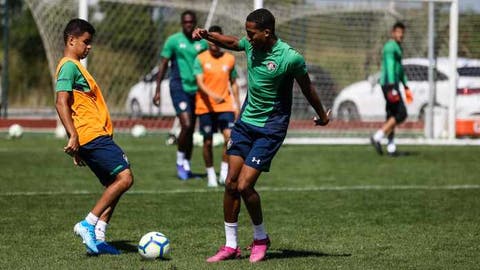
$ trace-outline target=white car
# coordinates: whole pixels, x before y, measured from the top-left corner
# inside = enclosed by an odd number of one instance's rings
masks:
[[[170,116],[175,116],[176,114],[174,107],[171,100],[169,85],[169,72],[167,72],[164,79],[161,83],[161,97],[160,106],[158,107],[153,104],[153,99],[156,89],[156,80],[158,73],[158,65],[140,81],[131,88],[128,94],[125,105],[127,113],[132,117],[147,117]],[[244,72],[237,68],[238,75],[237,82],[239,89],[240,101],[243,101],[245,97],[247,84]]]
[[[333,107],[333,112],[337,119],[349,121],[353,120],[370,121],[384,120],[386,115],[385,108],[385,101],[379,81],[380,73],[377,73],[366,80],[354,83],[343,89],[335,99]],[[463,118],[477,115],[480,115],[480,60],[474,59],[459,58],[457,62],[458,79],[457,100],[457,110],[456,115]],[[409,58],[402,61],[407,78],[409,87],[413,93],[414,101],[410,104],[406,104],[409,120],[422,120],[424,116],[429,97],[428,69],[429,63],[428,59],[422,58]],[[437,58],[436,83],[436,106],[448,107],[449,88],[448,73],[450,66],[447,58]],[[401,84],[401,92],[404,96],[403,87]]]

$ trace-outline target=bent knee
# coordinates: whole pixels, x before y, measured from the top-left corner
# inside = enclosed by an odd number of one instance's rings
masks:
[[[117,181],[121,184],[124,190],[128,190],[132,185],[133,187],[134,179],[133,175],[130,169],[125,169],[125,170],[121,172],[117,175],[116,180]]]

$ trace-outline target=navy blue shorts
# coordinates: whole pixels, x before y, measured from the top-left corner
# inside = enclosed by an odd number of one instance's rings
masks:
[[[233,112],[214,112],[198,115],[199,119],[200,131],[202,135],[203,135],[205,139],[211,139],[214,133],[218,131],[218,130],[222,131],[226,129],[231,129],[234,125],[235,117]]]
[[[227,145],[227,154],[232,155],[239,156],[243,158],[246,165],[261,171],[268,172],[273,158],[281,146],[286,135],[286,130],[274,132],[273,130],[255,126],[245,123],[241,121],[237,121],[231,132],[231,138]]]
[[[100,136],[79,148],[78,154],[93,172],[104,186],[108,186],[116,177],[122,171],[130,167],[127,157],[122,150],[113,140],[110,136]]]
[[[171,80],[170,83],[170,93],[173,105],[175,109],[177,115],[186,112],[191,115],[194,115],[195,109],[195,99],[196,93],[186,93],[183,88],[181,81],[177,80]]]

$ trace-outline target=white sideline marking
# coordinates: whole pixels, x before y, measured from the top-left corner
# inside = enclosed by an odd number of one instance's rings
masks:
[[[357,191],[380,190],[461,190],[480,189],[480,185],[472,184],[466,184],[464,185],[447,185],[439,186],[417,185],[394,185],[390,186],[382,185],[366,185],[344,186],[322,186],[300,187],[280,187],[276,188],[272,187],[261,187],[257,188],[258,191],[267,192],[297,192],[320,191]],[[69,195],[83,195],[100,194],[100,192],[96,192],[83,190],[66,192],[58,191],[52,191],[38,192],[34,191],[28,192],[29,191],[9,192],[1,192],[0,196],[46,196]],[[129,191],[126,193],[132,195],[153,194],[171,194],[200,193],[223,192],[223,189],[175,189],[171,190],[135,190]]]

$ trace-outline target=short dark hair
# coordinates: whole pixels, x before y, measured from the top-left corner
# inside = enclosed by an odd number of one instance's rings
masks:
[[[222,28],[219,26],[217,25],[213,25],[209,27],[208,32],[214,32],[222,34],[223,32],[222,33]]]
[[[397,22],[393,25],[392,30],[392,31],[396,29],[397,28],[401,28],[399,29],[405,30],[406,27],[405,26],[402,22]]]
[[[196,13],[194,11],[190,10],[184,10],[186,11],[182,12],[181,17],[182,22],[183,20],[183,18],[188,15],[192,16],[195,21],[196,21]]]
[[[87,32],[93,36],[95,33],[95,29],[90,23],[85,20],[77,18],[69,21],[66,26],[63,33],[64,43],[65,44],[67,44],[68,37],[71,36],[78,37],[82,35],[86,32]]]
[[[270,29],[273,35],[274,33],[275,35],[275,18],[269,10],[262,8],[254,11],[249,14],[246,19],[247,22],[252,22],[256,23],[257,27],[262,30],[266,29]]]

